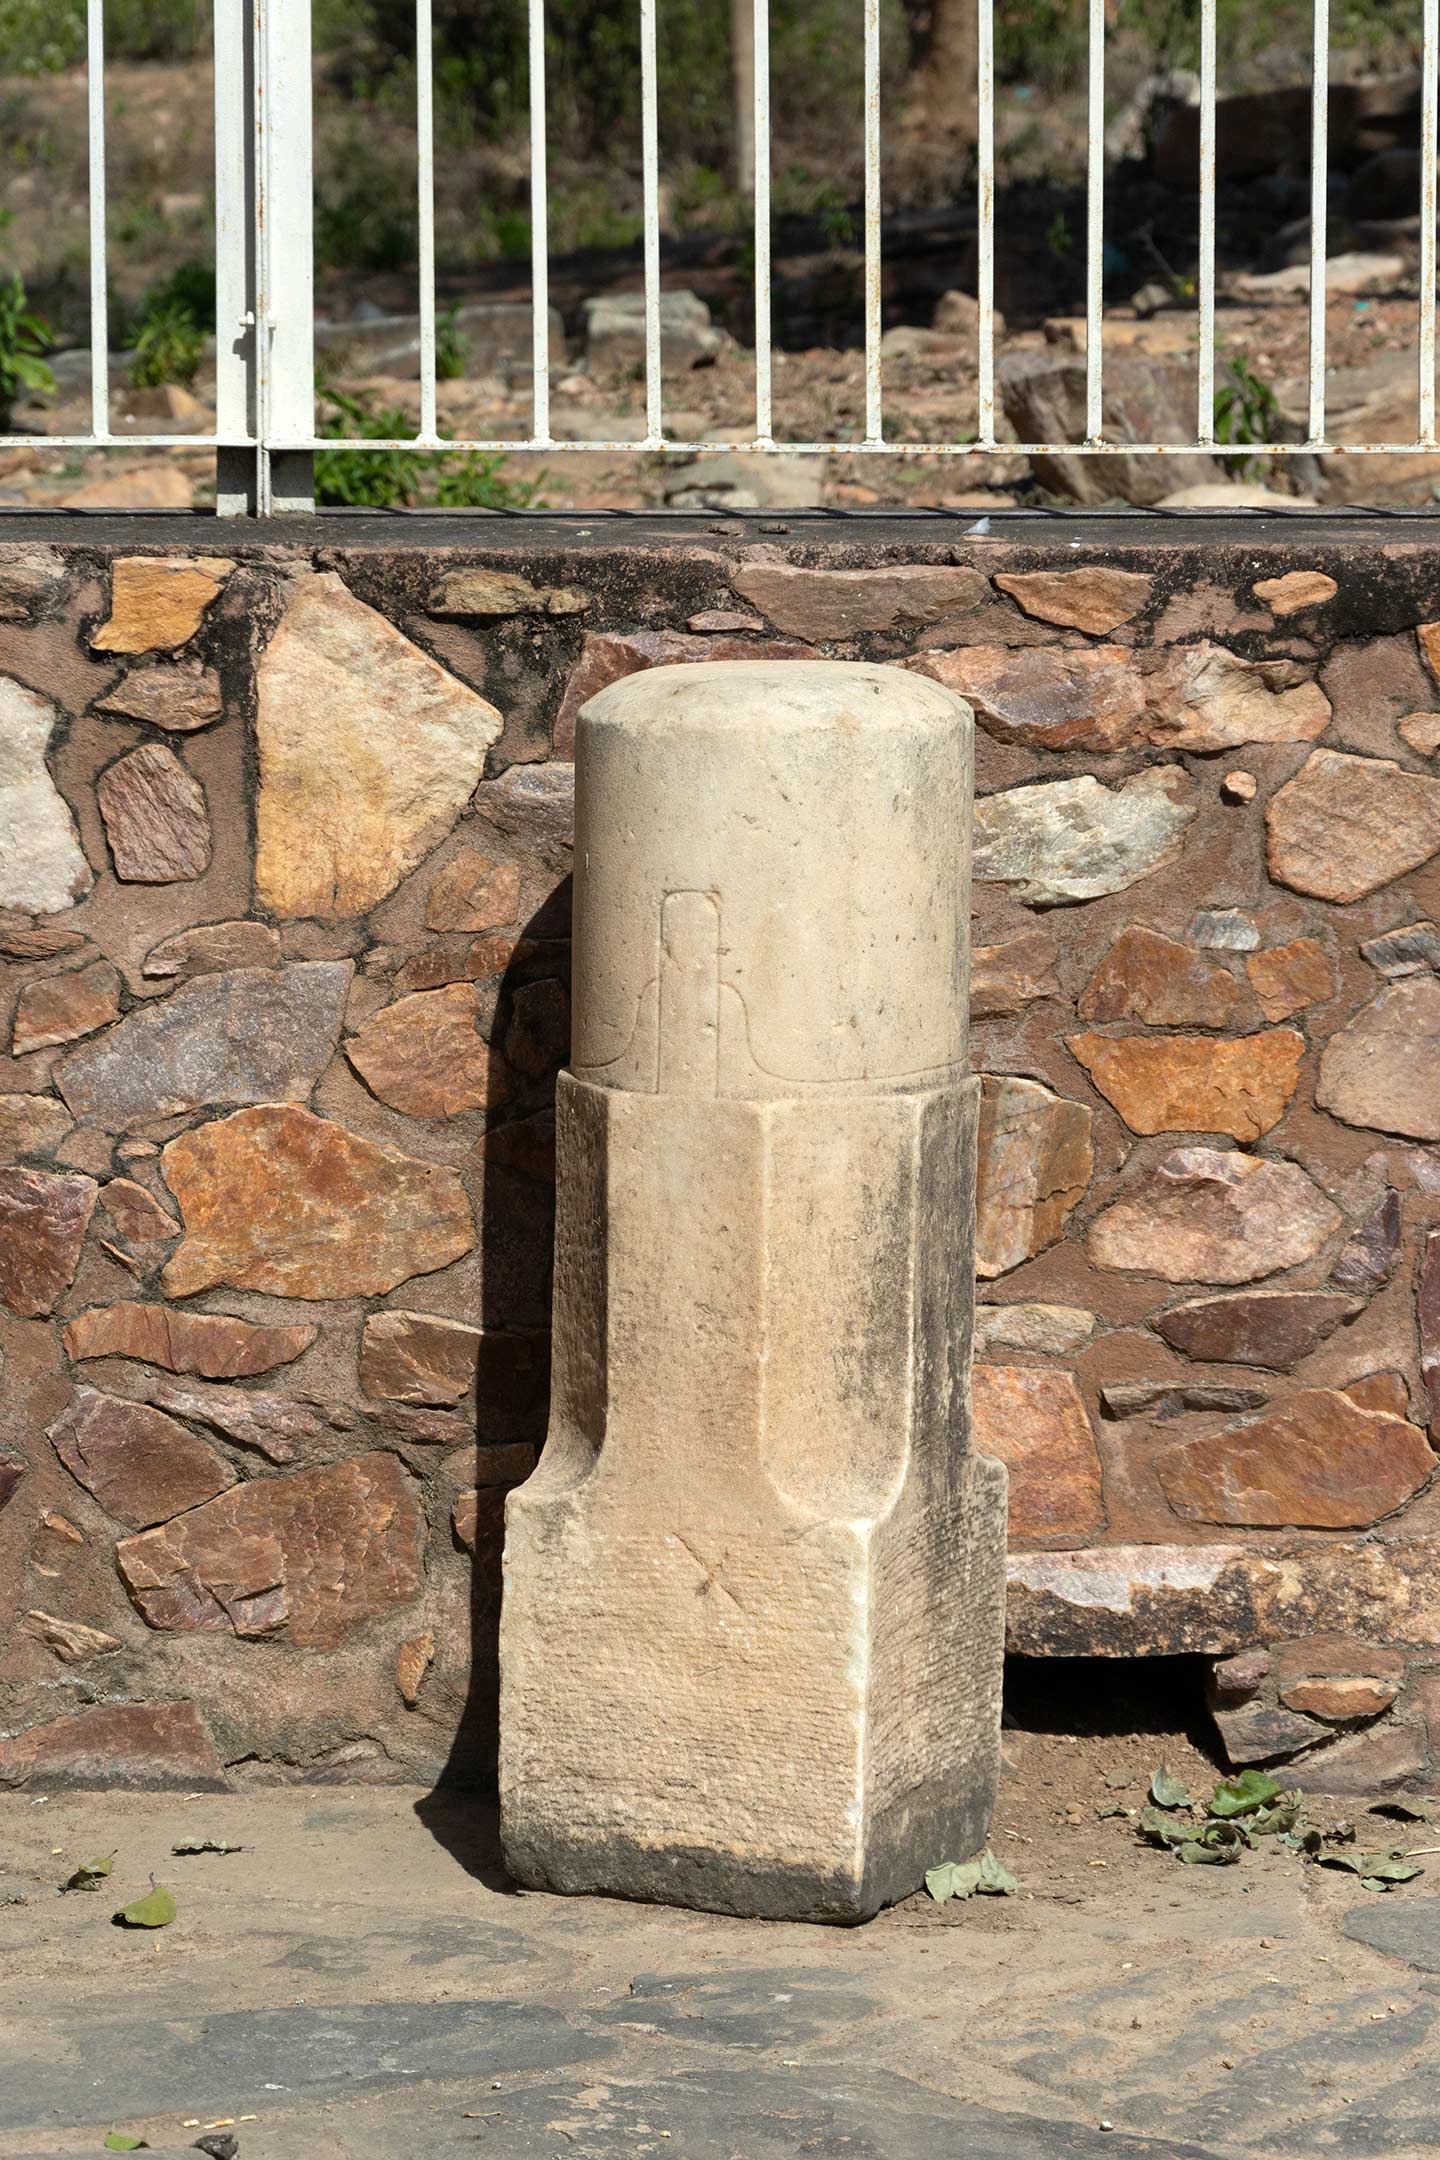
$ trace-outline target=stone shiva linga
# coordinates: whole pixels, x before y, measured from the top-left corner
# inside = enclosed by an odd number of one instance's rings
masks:
[[[984,1843],[998,1771],[1006,1473],[969,1444],[975,1082],[966,1071],[971,712],[942,686],[886,666],[802,661],[665,666],[612,685],[586,704],[578,723],[573,1066],[559,1081],[553,1411],[540,1466],[508,1499],[501,1643],[501,1833],[511,1875],[532,1888],[628,1895],[746,1915],[854,1922],[917,1889],[927,1868]]]

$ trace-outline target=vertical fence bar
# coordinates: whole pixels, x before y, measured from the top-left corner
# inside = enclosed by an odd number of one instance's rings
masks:
[[[532,433],[536,442],[550,443],[548,245],[546,130],[545,27],[543,0],[528,0],[532,264]]]
[[[311,30],[309,6],[290,0],[255,0],[256,50],[257,279],[256,374],[261,449],[256,465],[260,514],[313,510],[313,455],[294,445],[307,443],[315,433],[312,166]]]
[[[213,19],[215,71],[216,511],[218,515],[240,515],[256,506],[256,420],[253,395],[254,311],[254,139],[251,126],[251,103],[254,93],[252,38],[248,0],[215,0]]]
[[[879,0],[864,0],[864,244],[865,442],[879,442],[883,434],[882,377],[880,346],[882,318],[881,266],[880,69]]]
[[[659,235],[657,64],[655,0],[640,0],[641,97],[646,414],[646,448],[657,448],[663,440],[662,407]]]
[[[419,303],[420,437],[429,442],[438,441],[436,381],[436,300],[435,275],[433,119],[433,51],[432,0],[416,0],[416,48],[417,220]]]
[[[1089,0],[1088,29],[1088,101],[1086,321],[1086,439],[1099,440],[1103,432],[1103,370],[1104,140],[1105,0]]]
[[[104,34],[103,0],[87,0],[87,82],[91,381],[92,433],[101,440],[109,436],[109,384],[105,137]]]
[[[1311,119],[1311,217],[1308,437],[1313,444],[1323,440],[1325,429],[1326,276],[1327,236],[1329,0],[1314,0]]]
[[[978,203],[977,262],[978,338],[977,439],[983,444],[993,444],[995,433],[994,274],[994,39],[993,0],[977,0],[977,179]]]
[[[1201,0],[1200,41],[1199,220],[1197,279],[1198,330],[1197,403],[1196,439],[1199,444],[1211,444],[1215,438],[1216,122],[1216,0]]]
[[[1440,98],[1436,98],[1440,75],[1440,0],[1424,0],[1422,21],[1421,213],[1419,319],[1419,440],[1428,446],[1436,444],[1436,306],[1437,128],[1440,124]]]
[[[770,128],[770,48],[768,0],[754,0],[754,278],[756,439],[764,444],[773,440],[771,318],[771,151]]]

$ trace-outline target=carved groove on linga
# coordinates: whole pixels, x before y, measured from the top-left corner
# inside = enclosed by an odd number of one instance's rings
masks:
[[[835,1082],[784,1072],[757,1056],[746,997],[737,984],[722,979],[721,901],[715,892],[681,888],[662,893],[656,920],[656,967],[636,996],[631,1024],[621,1047],[608,1059],[571,1066],[577,1077],[594,1081],[628,1063],[636,1053],[637,1036],[654,1034],[653,1056],[645,1059],[649,1086],[626,1091],[702,1099],[745,1098],[745,1079],[752,1074],[793,1087],[797,1097],[829,1091],[846,1094],[880,1085],[910,1088],[941,1084],[954,1076],[953,1059],[902,1072],[868,1073]],[[722,1014],[727,1003],[732,1011],[729,1027]]]

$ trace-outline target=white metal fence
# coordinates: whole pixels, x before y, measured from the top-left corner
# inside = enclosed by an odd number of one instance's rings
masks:
[[[183,437],[184,447],[215,446],[219,511],[275,513],[312,507],[314,453],[327,445],[316,432],[310,0],[214,0],[217,325],[216,433]],[[978,431],[970,441],[887,440],[881,360],[881,236],[880,0],[863,0],[864,112],[864,430],[862,438],[796,442],[774,436],[772,354],[769,0],[754,0],[754,428],[747,441],[726,440],[725,452],[931,457],[1166,455],[1224,449],[1215,436],[1217,0],[1200,0],[1196,426],[1188,442],[1113,441],[1105,436],[1103,322],[1106,0],[1080,0],[1088,14],[1088,128],[1086,181],[1085,438],[1078,442],[1021,443],[996,438],[994,0],[978,0],[977,160]],[[416,0],[420,422],[415,436],[347,439],[347,449],[697,455],[723,446],[665,436],[661,365],[659,100],[657,96],[656,0],[639,0],[643,214],[645,434],[641,442],[551,437],[544,0],[528,0],[533,369],[531,432],[527,438],[444,438],[438,433],[431,0]],[[106,246],[104,0],[88,0],[91,430],[42,438],[48,447],[177,447],[174,434],[111,434]],[[1346,456],[1436,451],[1436,197],[1440,0],[1419,0],[1422,38],[1417,405],[1413,439],[1343,445]],[[1326,437],[1326,284],[1329,0],[1313,0],[1308,425],[1303,441],[1246,443],[1246,457],[1288,457],[1337,449]],[[34,435],[0,435],[0,447],[37,444]]]

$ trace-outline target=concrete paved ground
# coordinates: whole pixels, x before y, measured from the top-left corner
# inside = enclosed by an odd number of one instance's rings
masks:
[[[1273,1848],[1225,1871],[1180,1867],[1104,1809],[1138,1802],[1154,1740],[1088,1742],[1018,1733],[995,1841],[1027,1895],[940,1908],[916,1899],[856,1931],[751,1923],[601,1900],[569,1901],[512,1891],[497,1864],[493,1815],[483,1803],[400,1790],[269,1789],[220,1798],[15,1794],[0,1800],[0,2156],[94,2153],[113,2124],[166,2152],[187,2146],[218,2118],[233,2117],[242,2160],[790,2160],[1034,2160],[1177,2160],[1434,2154],[1440,2134],[1440,1872],[1384,1899]],[[110,1914],[153,1876],[177,1890],[179,1919],[155,1935],[117,1929]],[[83,1858],[114,1850],[113,1890],[59,1897],[55,1885]],[[238,1855],[175,1858],[171,1844],[198,1835],[242,1843]],[[1192,1777],[1208,1767],[1177,1739],[1164,1752]],[[1391,1843],[1396,1825],[1363,1820],[1362,1843]],[[1400,1833],[1415,1845],[1440,1842],[1424,1824]]]

